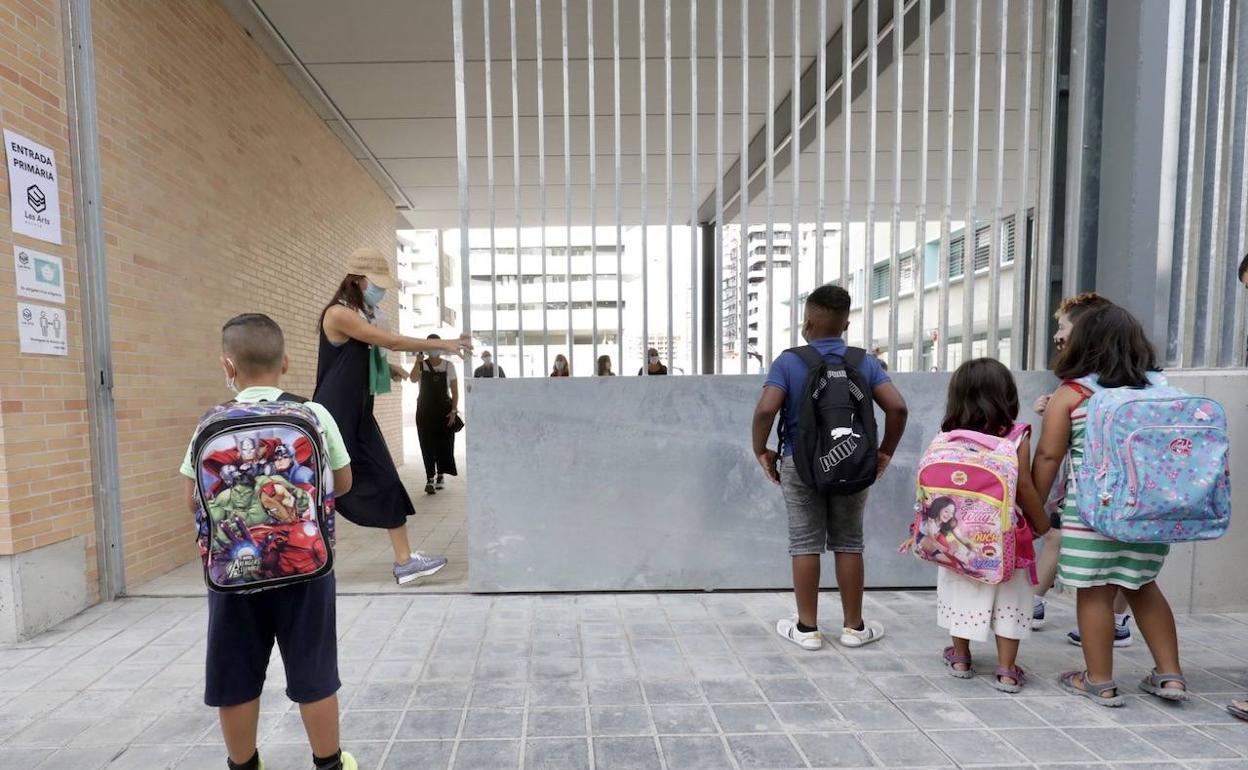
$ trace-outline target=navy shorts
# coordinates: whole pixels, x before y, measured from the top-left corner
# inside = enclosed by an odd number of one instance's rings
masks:
[[[341,685],[338,673],[336,622],[336,583],[333,573],[315,580],[252,594],[227,594],[210,590],[206,666],[205,704],[212,707],[226,707],[244,704],[258,698],[262,692],[274,642],[279,648],[286,673],[288,698],[297,703],[313,703],[336,693]]]

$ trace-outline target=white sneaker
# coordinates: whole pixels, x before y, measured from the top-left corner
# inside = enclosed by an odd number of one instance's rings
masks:
[[[798,622],[796,616],[778,620],[776,627],[777,633],[785,639],[807,650],[813,651],[821,649],[823,642],[822,635],[818,630],[811,632],[802,632],[797,628]]]
[[[839,641],[844,646],[854,648],[863,646],[884,638],[884,626],[878,622],[872,621],[864,621],[864,629],[860,631],[855,629],[844,627]]]

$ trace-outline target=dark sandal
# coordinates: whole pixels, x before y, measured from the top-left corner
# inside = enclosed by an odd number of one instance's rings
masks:
[[[1100,683],[1092,682],[1088,677],[1086,671],[1069,671],[1061,674],[1059,678],[1059,685],[1067,692],[1087,698],[1093,702],[1105,707],[1120,707],[1125,704],[1126,698],[1118,692],[1118,687],[1112,679],[1107,682]],[[1079,687],[1075,683],[1076,676],[1081,679],[1083,686]],[[1105,694],[1111,691],[1116,692],[1112,697]]]
[[[1241,720],[1248,721],[1248,708],[1237,705],[1237,703],[1242,703],[1248,706],[1248,701],[1232,701],[1226,708],[1227,712],[1233,716]]]
[[[970,655],[963,656],[955,653],[954,647],[950,646],[945,648],[942,654],[943,660],[951,675],[956,678],[963,679],[968,679],[973,678],[974,672],[971,667],[972,663],[972,659]],[[956,669],[956,665],[964,665],[968,667],[964,670]]]
[[[1026,675],[1023,669],[1017,665],[1010,667],[1000,666],[996,669],[994,678],[991,683],[994,688],[1004,693],[1016,694],[1021,692],[1026,682]],[[1013,685],[1002,680],[1006,678],[1015,680]]]
[[[1160,674],[1154,670],[1140,683],[1140,689],[1149,694],[1167,701],[1189,701],[1189,696],[1185,679],[1181,674]],[[1165,687],[1166,683],[1177,683],[1182,685],[1182,689]]]

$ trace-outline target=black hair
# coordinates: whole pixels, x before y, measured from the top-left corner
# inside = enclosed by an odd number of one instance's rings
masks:
[[[1246,272],[1248,272],[1248,254],[1246,254],[1239,264],[1237,276],[1242,281]]]
[[[284,335],[279,325],[270,317],[261,313],[244,313],[229,319],[222,328],[222,349],[225,356],[231,360],[239,373],[252,376],[280,371],[284,354]]]
[[[432,333],[427,336],[427,339],[432,340],[439,340],[441,339],[440,335],[439,335],[435,333]]]
[[[597,362],[597,374],[602,377],[610,368],[611,361],[610,356],[605,354],[598,357]]]
[[[807,305],[816,307],[838,315],[848,315],[852,302],[849,292],[842,287],[834,284],[826,284],[815,289],[807,298]]]
[[[1148,384],[1147,372],[1158,370],[1157,353],[1138,320],[1126,310],[1114,304],[1094,309],[1080,318],[1074,325],[1064,351],[1058,357],[1053,372],[1064,381],[1095,374],[1100,385],[1106,388],[1129,387],[1142,387]]]
[[[945,416],[941,427],[942,431],[967,430],[1003,437],[1009,433],[1019,415],[1019,399],[1016,385],[1010,370],[999,361],[988,358],[980,358],[963,363],[954,373],[949,386]]]

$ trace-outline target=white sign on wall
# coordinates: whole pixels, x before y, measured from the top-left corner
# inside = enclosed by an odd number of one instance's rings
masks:
[[[14,262],[17,292],[17,296],[65,304],[65,288],[62,258],[14,245]]]
[[[4,137],[10,193],[11,226],[13,232],[56,244],[62,243],[57,170],[54,151],[29,139],[5,129]]]
[[[23,303],[17,303],[20,349],[20,353],[67,356],[67,319],[63,308]]]

